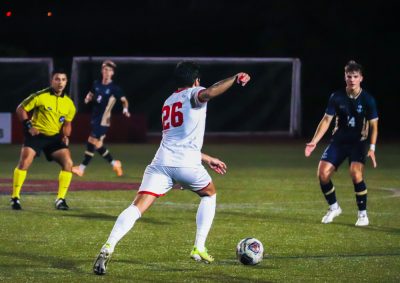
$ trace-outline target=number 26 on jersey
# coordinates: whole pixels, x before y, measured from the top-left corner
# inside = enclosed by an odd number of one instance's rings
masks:
[[[172,126],[173,127],[178,127],[182,125],[183,123],[183,112],[179,111],[182,107],[182,102],[175,102],[175,103],[171,105],[167,105],[163,106],[162,111],[162,122],[163,130],[167,130],[168,129]]]

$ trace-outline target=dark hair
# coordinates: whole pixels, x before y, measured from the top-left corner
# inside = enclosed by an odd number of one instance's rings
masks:
[[[51,78],[52,77],[53,78],[55,74],[64,74],[68,77],[67,73],[64,69],[60,68],[55,68],[52,72]]]
[[[352,72],[359,72],[362,76],[363,72],[363,67],[355,61],[353,60],[351,60],[346,64],[345,69],[345,73]]]
[[[174,73],[174,79],[177,87],[191,87],[194,83],[196,79],[200,78],[200,68],[195,62],[187,61],[180,61],[176,66]]]
[[[114,62],[110,60],[107,60],[102,63],[102,68],[107,67],[109,67],[113,69],[114,70],[115,70],[117,66]]]

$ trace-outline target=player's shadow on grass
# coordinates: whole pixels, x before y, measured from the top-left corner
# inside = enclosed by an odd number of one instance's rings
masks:
[[[96,220],[111,221],[115,221],[117,217],[118,216],[103,213],[91,212],[87,212],[83,213],[75,214],[69,212],[65,212],[67,213],[63,214],[63,217],[79,218]]]
[[[71,217],[96,220],[112,221],[116,221],[118,217],[118,215],[113,215],[102,213],[92,212],[76,214],[75,213],[73,214],[69,212],[67,212],[62,216],[65,217]],[[157,225],[165,225],[172,224],[168,221],[161,221],[155,218],[145,217],[144,217],[140,219],[140,222],[145,223],[147,223]]]
[[[282,215],[278,214],[270,214],[266,212],[265,213],[249,212],[248,214],[244,213],[241,211],[218,211],[218,217],[220,218],[226,216],[230,218],[233,217],[237,220],[242,219],[246,222],[249,218],[254,219],[259,219],[263,221],[272,221],[276,222],[293,223],[297,224],[300,223],[304,224],[306,223],[311,224],[315,223],[315,222],[303,217],[294,215],[294,217],[286,217]]]
[[[76,273],[85,273],[76,266],[76,261],[69,260],[65,258],[51,256],[47,255],[33,254],[21,252],[1,252],[2,256],[9,257],[11,258],[11,261],[13,261],[17,258],[30,261],[29,267],[31,268],[35,266],[39,267],[43,267],[43,264],[50,268],[61,269],[69,271]],[[19,268],[23,269],[26,267],[22,265],[18,265],[13,268]]]

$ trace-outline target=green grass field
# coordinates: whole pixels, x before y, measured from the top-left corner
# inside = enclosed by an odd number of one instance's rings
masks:
[[[324,225],[320,221],[327,208],[316,179],[316,168],[323,146],[319,147],[310,159],[303,158],[303,143],[291,143],[286,144],[206,145],[204,151],[227,162],[229,172],[223,177],[210,172],[217,187],[217,213],[206,246],[216,259],[215,263],[208,265],[191,261],[189,255],[195,236],[195,215],[199,198],[191,192],[174,190],[159,200],[136,224],[134,228],[118,245],[109,266],[107,276],[99,277],[92,274],[92,264],[100,248],[106,239],[119,213],[129,205],[136,193],[127,191],[88,191],[70,192],[68,196],[70,211],[57,211],[53,208],[55,193],[22,194],[23,211],[12,211],[9,207],[9,195],[0,195],[0,282],[400,282],[400,146],[396,144],[380,145],[377,149],[378,168],[373,170],[368,162],[366,170],[370,226],[363,228],[355,227],[357,210],[351,181],[344,163],[333,179],[343,213],[332,224]],[[158,145],[109,145],[110,151],[124,163],[125,177],[116,178],[109,166],[97,155],[83,180],[125,181],[140,182],[145,167],[151,160]],[[240,239],[250,236],[255,237],[262,241],[267,255],[263,262],[253,267],[242,265],[235,260],[235,248]],[[0,145],[0,178],[11,178],[13,169],[18,161],[19,146]],[[27,179],[56,179],[59,169],[56,164],[47,162],[42,157],[34,162]],[[84,145],[73,145],[71,149],[76,163],[81,161]]]

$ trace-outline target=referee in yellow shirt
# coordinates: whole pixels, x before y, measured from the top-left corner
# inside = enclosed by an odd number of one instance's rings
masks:
[[[57,198],[55,202],[55,208],[61,210],[69,210],[65,197],[71,181],[72,177],[71,169],[73,164],[68,146],[71,132],[71,122],[75,116],[76,110],[73,102],[64,91],[67,83],[67,74],[63,71],[54,71],[52,75],[50,87],[32,94],[27,98],[17,107],[16,112],[17,116],[24,126],[25,139],[21,151],[19,165],[14,169],[13,182],[13,190],[11,198],[11,205],[12,209],[21,210],[20,197],[20,191],[26,177],[27,172],[35,157],[40,156],[41,151],[43,151],[48,161],[54,160],[62,167],[59,176],[59,186]],[[32,111],[32,118],[30,121],[28,113]]]

